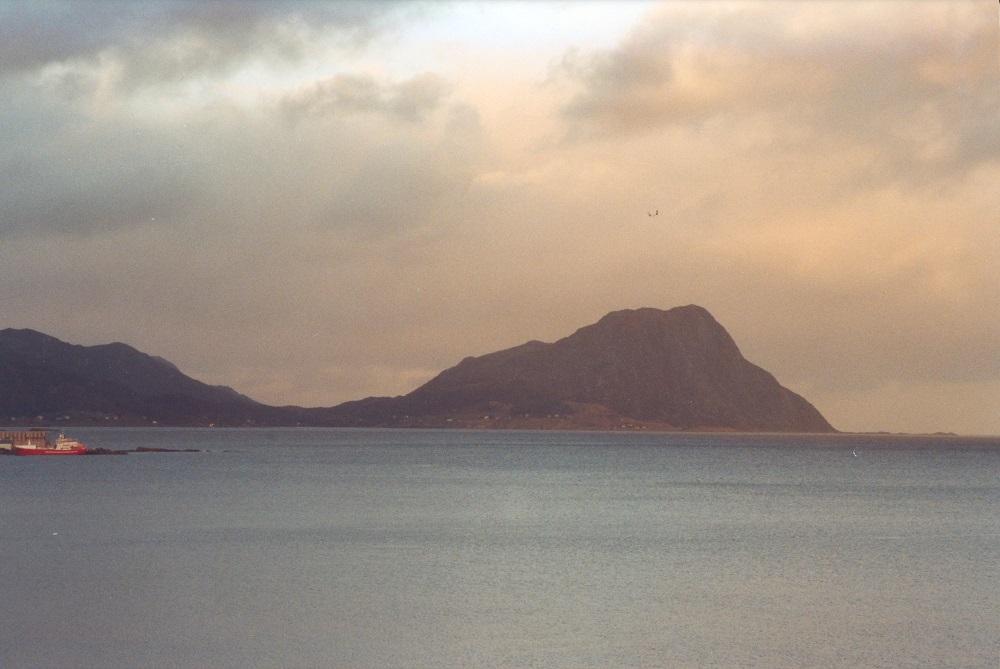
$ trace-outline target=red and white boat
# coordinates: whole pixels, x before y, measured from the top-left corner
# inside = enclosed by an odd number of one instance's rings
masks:
[[[50,442],[46,439],[40,444],[31,439],[25,443],[15,443],[12,448],[14,455],[23,456],[50,455],[81,455],[87,452],[86,445],[75,439],[70,438],[60,434],[54,443]]]

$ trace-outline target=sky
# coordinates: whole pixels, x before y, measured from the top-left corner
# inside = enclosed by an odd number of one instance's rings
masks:
[[[364,396],[404,394],[460,360],[536,339],[554,341],[616,309],[700,304],[731,333],[746,357],[807,398],[840,430],[1000,434],[1000,60],[995,0],[684,2],[422,2],[0,1],[0,327],[33,328],[79,345],[122,341],[170,360],[199,381],[228,385],[264,403],[327,406]]]

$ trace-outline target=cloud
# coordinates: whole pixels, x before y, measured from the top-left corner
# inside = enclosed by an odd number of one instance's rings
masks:
[[[429,213],[440,208],[441,201],[465,190],[483,150],[482,130],[475,109],[457,102],[446,103],[449,88],[442,78],[428,74],[386,84],[359,73],[321,81],[304,89],[288,91],[249,107],[225,101],[189,106],[168,114],[149,113],[147,102],[119,98],[117,103],[92,109],[87,101],[65,98],[47,87],[7,81],[8,104],[0,110],[0,173],[4,178],[0,203],[0,235],[16,236],[104,234],[119,228],[161,226],[192,218],[212,227],[280,224],[314,230],[329,229],[361,238],[426,227]],[[437,217],[437,226],[450,217]]]
[[[615,49],[595,53],[569,52],[556,67],[576,88],[561,109],[572,139],[603,138],[668,130],[672,126],[702,127],[706,124],[735,122],[754,116],[776,128],[782,142],[803,144],[832,139],[870,148],[877,153],[862,178],[931,178],[942,171],[962,171],[1000,156],[1000,78],[997,71],[997,29],[994,9],[972,2],[876,3],[752,2],[735,4],[713,3],[668,5]]]
[[[168,221],[187,214],[199,205],[204,194],[201,154],[194,137],[164,132],[161,128],[140,123],[128,125],[92,123],[64,123],[54,119],[39,124],[37,133],[26,133],[23,126],[7,126],[8,131],[0,130],[0,175],[3,181],[0,200],[0,231],[5,237],[57,233],[81,235],[128,226]],[[1,110],[0,118],[8,116]]]
[[[388,23],[392,15],[408,11],[405,5],[389,2],[241,2],[234,0],[156,0],[140,3],[123,0],[82,0],[78,2],[32,2],[15,0],[0,7],[0,74],[27,73],[50,65],[114,66],[119,83],[127,87],[186,79],[203,72],[221,71],[249,58],[294,58],[300,56],[310,41],[320,36],[348,46],[365,43]]]
[[[296,120],[304,116],[315,116],[357,113],[380,113],[405,121],[419,121],[438,108],[448,92],[448,86],[441,77],[431,73],[426,73],[398,83],[381,83],[371,76],[342,74],[316,82],[303,90],[288,95],[279,103],[289,119]]]
[[[77,178],[67,174],[38,169],[37,165],[26,166],[17,171],[18,183],[9,182],[4,190],[8,196],[0,207],[0,232],[11,236],[49,231],[78,235],[130,225],[142,225],[156,222],[158,217],[165,221],[184,215],[198,195],[198,184],[187,174],[180,175],[161,172],[154,168],[136,172],[121,164],[111,167],[103,165],[95,168],[104,171],[98,176],[92,172]],[[77,167],[87,171],[93,166],[82,160]]]

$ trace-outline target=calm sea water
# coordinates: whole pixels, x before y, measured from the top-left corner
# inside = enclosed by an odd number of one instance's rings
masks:
[[[76,429],[71,432],[94,446],[200,448],[207,452],[73,458],[0,458],[0,667],[341,667],[346,668],[587,667],[1000,667],[1000,440],[961,439],[361,430],[194,430]]]

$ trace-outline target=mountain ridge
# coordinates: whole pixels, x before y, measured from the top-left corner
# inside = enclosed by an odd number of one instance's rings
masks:
[[[0,420],[45,419],[55,412],[69,421],[109,422],[107,411],[117,411],[115,423],[517,428],[713,430],[831,432],[836,431],[808,401],[780,384],[770,373],[745,359],[734,340],[706,309],[694,304],[666,310],[647,308],[617,310],[551,343],[532,340],[510,348],[465,358],[407,394],[394,397],[370,397],[327,407],[265,406],[225,386],[209,386],[184,375],[174,364],[120,343],[83,347],[31,330],[0,330],[0,373],[20,378],[22,382],[0,386]],[[16,404],[10,385],[33,397],[33,402]],[[59,406],[60,393],[82,406]]]
[[[649,308],[618,310],[552,343],[534,341],[484,355],[467,357],[408,394],[393,398],[370,398],[332,407],[330,414],[352,424],[439,426],[442,421],[475,427],[500,426],[546,426],[546,419],[560,427],[571,427],[575,414],[589,427],[614,429],[623,425],[661,429],[702,429],[831,432],[835,430],[807,400],[780,385],[770,373],[744,359],[734,340],[706,309],[695,304],[666,310]]]
[[[165,359],[148,355],[127,344],[119,342],[89,346],[68,343],[36,330],[7,328],[0,331],[0,421],[9,424],[27,424],[60,419],[70,422],[112,424],[206,424],[218,421],[243,424],[257,422],[256,414],[276,416],[269,408],[227,387],[208,385],[184,375],[177,367]]]

